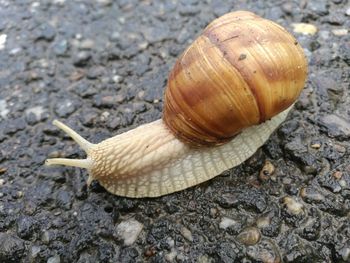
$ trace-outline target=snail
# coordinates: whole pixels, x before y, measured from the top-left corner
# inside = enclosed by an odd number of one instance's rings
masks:
[[[304,87],[307,74],[307,64],[303,50],[294,37],[278,24],[247,11],[236,11],[224,15],[216,19],[207,26],[202,33],[184,52],[178,59],[169,75],[164,95],[163,115],[161,119],[141,126],[103,141],[97,144],[90,143],[66,125],[56,120],[52,123],[65,132],[88,154],[86,159],[53,158],[46,161],[46,165],[65,165],[86,168],[89,174],[87,184],[96,179],[108,191],[117,195],[137,198],[163,196],[202,183],[243,162],[256,152],[265,142],[276,128],[284,121]]]

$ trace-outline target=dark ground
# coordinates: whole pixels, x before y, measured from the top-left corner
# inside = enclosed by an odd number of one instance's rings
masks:
[[[350,4],[347,0],[277,1],[166,1],[84,1],[54,0],[50,1],[0,0],[0,262],[232,262],[350,262],[350,120],[349,97],[350,33],[333,29],[350,29]],[[204,184],[162,198],[134,200],[111,195],[96,183],[86,188],[86,172],[79,169],[59,167],[50,168],[42,166],[46,156],[64,156],[74,158],[84,157],[83,153],[73,141],[51,125],[52,120],[58,118],[73,127],[93,143],[141,124],[160,118],[162,106],[162,93],[168,73],[176,58],[212,19],[231,10],[250,10],[278,22],[293,32],[292,23],[303,22],[314,24],[320,30],[314,35],[295,34],[307,54],[310,65],[307,85],[299,101],[287,120],[271,138],[267,144],[245,163]],[[260,174],[266,159],[277,169],[272,176]]]

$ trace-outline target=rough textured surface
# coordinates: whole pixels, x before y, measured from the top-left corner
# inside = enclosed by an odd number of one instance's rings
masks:
[[[319,1],[195,1],[112,1],[108,0],[88,1],[16,1],[1,0],[0,5],[0,208],[0,262],[232,262],[350,262],[350,206],[349,123],[350,119],[349,102],[350,34],[336,29],[349,29],[349,2],[345,0]],[[307,85],[289,118],[271,138],[266,145],[245,163],[202,185],[163,198],[134,200],[111,195],[95,182],[88,189],[85,184],[87,174],[79,169],[42,167],[45,156],[79,158],[85,157],[76,145],[50,124],[55,117],[63,120],[92,142],[96,142],[141,124],[161,118],[162,94],[169,69],[182,51],[212,19],[228,11],[246,9],[275,20],[292,31],[292,23],[307,23],[315,25],[318,29],[316,34],[295,34],[309,58],[310,71]],[[134,218],[143,228],[132,245],[126,247],[122,236],[117,234],[117,226]],[[264,167],[265,160],[269,160],[275,168],[273,175],[261,177],[259,173]],[[230,223],[221,228],[223,220]]]

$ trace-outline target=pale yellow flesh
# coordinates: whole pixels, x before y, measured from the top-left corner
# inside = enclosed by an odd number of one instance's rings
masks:
[[[95,179],[110,192],[117,195],[131,197],[156,197],[179,191],[206,181],[218,175],[224,171],[240,164],[254,154],[258,148],[262,146],[272,133],[285,119],[291,107],[264,123],[246,129],[229,142],[223,145],[215,147],[207,147],[198,149],[192,148],[175,138],[161,120],[150,123],[103,141],[97,145],[89,143],[85,150],[88,156],[86,160],[73,160],[61,158],[47,160],[48,165],[59,164],[86,168],[90,174],[88,183]],[[70,135],[74,134],[73,139],[84,142],[75,132],[63,124],[56,121],[57,125]]]

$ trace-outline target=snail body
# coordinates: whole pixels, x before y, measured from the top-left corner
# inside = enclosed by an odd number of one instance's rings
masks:
[[[185,52],[180,56],[169,76],[164,96],[163,119],[139,127],[96,144],[88,142],[70,128],[58,121],[53,123],[71,136],[87,153],[87,159],[75,160],[62,158],[48,159],[47,164],[59,164],[86,168],[89,173],[88,185],[94,178],[111,193],[131,197],[155,197],[178,191],[211,179],[226,170],[243,162],[256,152],[284,120],[301,91],[305,83],[307,67],[302,49],[288,32],[274,22],[261,18],[250,12],[239,11],[227,14],[213,21]]]

